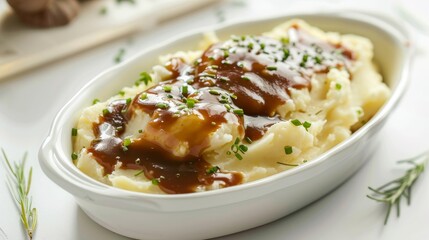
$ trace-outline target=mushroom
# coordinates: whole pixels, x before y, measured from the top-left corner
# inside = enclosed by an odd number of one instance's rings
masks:
[[[20,20],[24,23],[28,25],[36,27],[45,28],[65,25],[69,23],[78,13],[79,9],[79,4],[77,0],[7,0],[9,4],[13,9]]]

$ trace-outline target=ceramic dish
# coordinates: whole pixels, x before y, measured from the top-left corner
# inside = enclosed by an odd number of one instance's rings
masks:
[[[62,109],[55,119],[50,132],[39,153],[40,164],[46,175],[61,187],[72,194],[81,208],[95,221],[104,227],[119,234],[138,239],[198,239],[214,237],[241,231],[264,224],[287,215],[316,200],[335,188],[352,175],[367,160],[377,147],[377,134],[400,99],[408,83],[407,78],[410,55],[409,42],[403,30],[379,18],[357,13],[345,14],[305,14],[285,16],[267,19],[225,24],[213,28],[222,40],[233,34],[258,34],[292,18],[300,18],[326,31],[336,31],[342,33],[351,33],[364,36],[372,40],[375,51],[375,59],[386,82],[392,90],[391,98],[370,121],[345,141],[304,165],[292,169],[263,179],[224,189],[190,194],[164,195],[137,193],[119,189],[97,182],[79,171],[70,160],[72,149],[70,130],[74,125],[81,109],[90,104],[94,97],[105,99],[114,94],[124,85],[131,85],[142,69],[148,69],[157,63],[158,56],[180,50],[192,50],[202,38],[202,33],[212,29],[195,31],[146,50],[136,57],[99,75],[78,92]]]

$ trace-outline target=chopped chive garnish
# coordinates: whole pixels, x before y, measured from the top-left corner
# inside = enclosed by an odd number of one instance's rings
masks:
[[[335,86],[336,90],[341,90],[342,86],[342,85],[338,83],[337,82]]]
[[[234,113],[240,116],[243,116],[244,114],[244,113],[243,109],[234,109],[233,112]]]
[[[108,11],[107,7],[103,6],[105,7],[103,7],[100,9],[99,10],[99,14],[102,15],[106,15]]]
[[[244,75],[243,76],[242,74],[241,79],[248,81],[250,80],[249,77],[248,77]]]
[[[156,107],[162,109],[166,109],[170,106],[166,103],[160,102],[156,104]]]
[[[285,146],[284,149],[286,155],[292,154],[293,152],[293,148],[290,146]]]
[[[140,78],[138,80],[139,83],[142,82],[146,84],[144,85],[148,85],[148,83],[152,81],[152,78],[149,73],[145,72],[141,72],[143,73],[140,73]],[[137,83],[136,81],[136,86],[140,85],[138,84]]]
[[[213,174],[219,171],[221,169],[217,166],[214,166],[210,168],[206,171],[207,173],[208,174]]]
[[[132,99],[131,98],[127,98],[126,101],[126,105],[129,105],[131,103]]]
[[[77,136],[78,132],[79,131],[75,128],[72,128],[72,129],[71,133],[73,137],[76,136]]]
[[[153,185],[159,185],[159,180],[157,178],[153,178],[151,181]]]
[[[230,97],[233,99],[237,99],[238,98],[235,94],[231,94]]]
[[[181,88],[182,95],[187,95],[188,93],[188,85],[183,85]]]
[[[167,98],[173,98],[173,95],[169,94],[168,93]]]
[[[145,170],[141,170],[139,171],[135,174],[134,175],[134,176],[138,176],[141,175],[144,171]]]
[[[266,69],[270,71],[274,71],[278,69],[277,68],[276,66],[267,66]]]
[[[314,58],[316,63],[319,64],[323,63],[322,62],[322,61],[321,57],[317,56]]]
[[[250,43],[249,43],[247,47],[250,49],[253,49],[254,45],[252,42]]]
[[[266,45],[263,43],[261,43],[260,46],[261,50],[264,50]]]
[[[213,95],[220,95],[220,92],[216,90],[209,90],[209,93]]]
[[[167,92],[171,92],[172,88],[172,86],[168,85],[164,85],[163,88],[164,91]]]
[[[143,100],[147,99],[147,93],[142,93],[140,97],[141,100]]]
[[[311,123],[306,121],[303,123],[303,127],[308,131],[308,127],[309,129],[311,127]]]
[[[206,73],[202,73],[198,75],[201,77],[205,77],[214,78],[217,76],[214,74]]]
[[[124,54],[125,56],[125,49],[123,48],[121,48],[117,53],[114,59],[115,64],[116,63],[120,63],[123,59]]]
[[[308,54],[304,54],[302,60],[300,64],[301,67],[305,67],[306,65],[306,63],[308,60],[309,55]]]
[[[123,3],[136,4],[136,0],[116,0],[116,3],[119,4]]]
[[[195,101],[196,103],[195,99],[189,98],[186,99],[186,104],[188,108],[193,108],[195,105]]]
[[[304,54],[302,60],[302,62],[305,62],[303,63],[307,62],[309,55],[308,54]]]
[[[227,110],[228,111],[232,109],[232,107],[228,104],[224,104],[224,105]]]
[[[92,102],[93,106],[94,105],[100,102],[100,100],[98,99],[94,99]]]
[[[104,116],[110,114],[110,113],[109,109],[103,109],[102,112]]]
[[[123,146],[127,147],[132,143],[130,138],[125,138],[123,141]]]
[[[250,144],[253,142],[249,137],[245,137],[246,142]]]
[[[281,38],[281,42],[284,44],[289,44],[289,38]]]
[[[139,129],[138,132],[141,133],[144,131],[141,129]]]
[[[284,61],[289,57],[290,53],[288,49],[283,49],[284,57],[283,56],[283,61]]]
[[[228,50],[224,50],[224,58],[225,58],[229,57],[229,53]]]
[[[248,148],[246,145],[239,145],[239,150],[243,153],[247,152]]]
[[[125,94],[126,93],[122,90],[118,92],[119,95],[124,96]]]
[[[76,160],[78,157],[78,156],[74,151],[71,155],[72,160]]]
[[[228,77],[225,77],[223,76],[219,78],[222,82],[226,82],[230,80]]]
[[[218,66],[216,65],[210,65],[210,68],[213,69],[218,69]]]
[[[246,145],[240,144],[240,139],[237,137],[234,143],[231,147],[231,151],[228,151],[227,154],[230,155],[232,154],[230,153],[234,153],[234,155],[238,160],[242,160],[243,158],[241,154],[243,154],[247,152],[248,148]]]
[[[295,120],[291,120],[291,122],[293,125],[298,126],[302,125],[302,123],[297,119],[293,119]]]

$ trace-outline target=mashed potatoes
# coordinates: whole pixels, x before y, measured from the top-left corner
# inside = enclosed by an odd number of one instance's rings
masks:
[[[201,44],[201,51],[189,52],[179,52],[160,57],[160,65],[154,66],[150,74],[142,73],[141,79],[133,87],[126,87],[117,95],[103,102],[99,102],[83,110],[76,126],[77,134],[74,138],[74,158],[76,166],[87,175],[99,181],[119,188],[148,193],[183,193],[216,189],[256,180],[306,163],[346,139],[373,116],[389,97],[390,92],[372,62],[373,53],[372,44],[368,39],[353,35],[341,35],[337,33],[326,33],[300,20],[291,20],[260,36],[233,36],[227,40],[218,40],[215,34],[208,34]]]

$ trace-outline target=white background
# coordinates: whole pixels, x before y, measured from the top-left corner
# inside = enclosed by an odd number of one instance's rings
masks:
[[[34,168],[32,192],[34,205],[39,210],[39,225],[35,236],[35,240],[116,239],[127,239],[102,228],[87,217],[75,203],[73,197],[49,180],[40,169],[37,157],[38,150],[48,131],[53,118],[59,109],[87,82],[100,72],[114,65],[114,57],[120,48],[126,48],[125,59],[131,57],[152,44],[168,39],[178,34],[194,28],[211,25],[223,20],[249,18],[256,16],[267,16],[289,12],[300,9],[314,10],[356,8],[388,14],[399,19],[404,16],[397,8],[403,4],[417,18],[424,19],[429,11],[429,2],[416,0],[404,2],[392,1],[286,1],[276,0],[256,1],[235,1],[231,0],[218,3],[168,22],[157,25],[154,29],[123,38],[19,75],[0,82],[0,146],[4,148],[12,160],[18,160],[26,150],[29,154],[29,162]],[[405,96],[381,132],[382,143],[368,163],[346,182],[334,191],[318,201],[295,213],[270,224],[234,235],[224,237],[223,239],[415,239],[429,239],[429,173],[425,173],[418,181],[413,190],[413,197],[411,206],[402,205],[401,218],[392,217],[387,225],[383,226],[385,207],[366,198],[367,186],[377,186],[402,174],[405,168],[396,164],[396,160],[412,156],[429,149],[427,138],[429,134],[429,46],[429,35],[423,34],[423,28],[414,21],[402,18],[402,22],[410,28],[417,48],[410,76],[411,83]],[[25,238],[20,223],[19,215],[3,181],[5,169],[0,169],[0,239],[16,240]],[[259,206],[264,209],[270,206]]]

